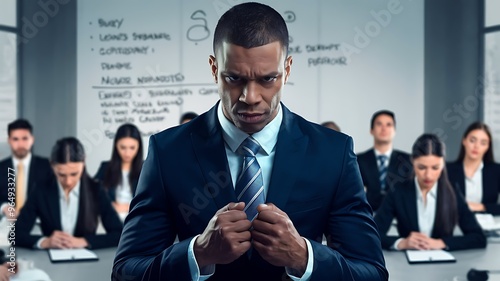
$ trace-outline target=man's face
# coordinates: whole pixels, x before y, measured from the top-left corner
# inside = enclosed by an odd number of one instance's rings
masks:
[[[30,151],[34,142],[34,138],[28,129],[15,129],[10,132],[10,136],[8,138],[8,142],[10,146],[12,153],[16,158],[21,159],[25,158]]]
[[[261,46],[247,49],[238,45],[223,43],[217,51],[216,57],[210,56],[209,61],[214,78],[219,87],[219,93],[223,110],[225,117],[241,130],[249,134],[257,132],[264,128],[277,114],[283,86],[289,77],[292,61],[291,57],[285,58],[286,55],[280,43],[277,41]]]
[[[375,142],[378,143],[391,143],[395,135],[395,132],[394,121],[391,116],[385,114],[381,114],[375,119],[373,127],[370,132],[374,138]]]

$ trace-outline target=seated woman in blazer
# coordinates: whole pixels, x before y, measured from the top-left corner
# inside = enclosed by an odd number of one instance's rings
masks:
[[[458,158],[455,162],[449,163],[447,165],[449,179],[452,185],[464,195],[470,209],[475,212],[487,212],[496,215],[500,215],[500,204],[497,203],[500,190],[500,165],[494,162],[493,155],[492,139],[490,131],[487,125],[481,122],[475,122],[470,125],[464,133]]]
[[[424,134],[417,139],[412,150],[412,160],[415,177],[394,187],[387,195],[375,216],[375,220],[379,229],[383,248],[399,250],[412,249],[424,250],[437,249],[455,250],[475,248],[485,248],[486,240],[481,228],[461,195],[455,192],[447,178],[444,159],[445,153],[445,145],[433,134]],[[387,233],[394,217],[397,221],[398,236],[388,236]],[[457,223],[464,236],[453,236],[454,229]]]
[[[50,160],[56,179],[52,184],[38,188],[30,196],[21,211],[17,221],[16,242],[17,246],[42,249],[53,248],[100,248],[117,246],[123,226],[106,193],[85,171],[85,153],[82,145],[76,138],[70,137],[58,140],[52,150]],[[40,218],[41,228],[43,235],[31,235],[30,232],[38,216]],[[99,218],[106,230],[106,234],[96,234]]]
[[[116,211],[121,214],[128,213],[130,202],[135,192],[143,161],[143,148],[141,135],[137,127],[132,124],[124,124],[117,129],[114,140],[112,156],[110,161],[102,162],[94,179],[99,180],[108,192],[109,197],[111,198]]]

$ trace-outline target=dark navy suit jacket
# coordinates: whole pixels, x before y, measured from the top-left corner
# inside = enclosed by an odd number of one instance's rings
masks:
[[[482,170],[482,188],[483,194],[481,202],[485,207],[487,212],[496,215],[500,215],[500,206],[497,202],[500,191],[500,165],[496,163],[485,163]],[[462,160],[457,162],[447,163],[448,178],[449,178],[451,184],[465,196],[465,174]]]
[[[217,105],[211,110],[188,123],[153,135],[150,139],[148,156],[143,166],[135,196],[131,203],[131,211],[127,217],[115,260],[112,280],[191,280],[188,262],[188,244],[195,235],[201,234],[216,211],[231,202],[237,202],[229,170],[221,127],[217,118]],[[345,135],[309,122],[292,113],[283,105],[283,120],[278,137],[272,174],[266,199],[288,214],[299,233],[311,242],[314,253],[314,267],[311,280],[387,280],[388,274],[385,268],[379,237],[367,202],[353,148],[353,139]],[[250,258],[245,254],[228,265],[216,265],[215,274],[208,280],[283,280],[286,276],[285,269],[268,264],[254,249]],[[323,233],[328,237],[331,247],[321,245]],[[180,242],[173,244],[177,234]]]
[[[374,149],[370,149],[362,153],[358,154],[358,162],[364,186],[366,187],[367,199],[374,211],[378,209],[382,202],[385,196],[385,192],[382,192],[380,181],[377,161]],[[391,157],[387,168],[386,183],[386,192],[394,187],[395,184],[400,183],[412,177],[412,166],[409,154],[398,150],[392,150]]]
[[[375,216],[375,220],[379,228],[383,249],[390,249],[397,239],[402,238],[406,238],[412,232],[419,232],[416,188],[414,180],[409,180],[405,182],[397,185],[387,195]],[[458,220],[458,224],[464,236],[437,237],[431,234],[432,238],[441,238],[448,248],[448,250],[458,250],[474,248],[484,248],[486,245],[486,239],[480,226],[475,218],[474,214],[470,211],[463,197],[456,191],[457,208],[459,213]],[[396,217],[397,223],[398,236],[389,236],[387,233],[391,225],[392,219]]]

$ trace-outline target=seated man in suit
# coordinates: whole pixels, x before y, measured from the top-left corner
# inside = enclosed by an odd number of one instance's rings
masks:
[[[52,180],[53,174],[48,160],[30,153],[34,142],[33,129],[30,123],[26,120],[22,119],[18,119],[8,124],[8,142],[13,155],[4,159],[0,163],[0,181],[2,185],[0,189],[0,215],[4,215],[13,218],[17,217],[18,213],[9,211],[9,202],[16,202],[15,210],[19,211],[24,204],[28,195],[39,185],[43,185]],[[15,188],[15,199],[8,196],[9,188]],[[9,175],[9,173],[15,174],[15,177]],[[13,209],[13,204],[10,204],[11,210]]]
[[[385,266],[378,233],[365,197],[351,137],[307,121],[290,111],[280,101],[283,88],[290,74],[292,58],[287,55],[289,35],[285,22],[279,13],[270,7],[259,3],[244,3],[233,7],[220,18],[214,33],[214,54],[209,57],[211,72],[219,88],[220,101],[210,110],[184,125],[171,128],[151,136],[148,153],[115,258],[112,276],[113,280],[267,280],[282,280],[288,276],[294,280],[387,280],[388,276]],[[328,238],[328,245],[321,244],[323,235]],[[177,235],[179,242],[174,244]]]
[[[394,113],[388,110],[381,110],[374,113],[371,119],[370,133],[374,139],[374,147],[362,153],[358,154],[358,161],[359,167],[365,188],[368,201],[375,212],[378,209],[386,193],[398,182],[402,182],[411,177],[412,165],[408,153],[393,149],[393,141],[395,134],[396,121]]]

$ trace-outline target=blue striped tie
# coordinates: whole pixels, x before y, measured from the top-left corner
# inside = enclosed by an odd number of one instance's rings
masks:
[[[386,184],[387,166],[386,162],[388,158],[386,155],[380,155],[376,158],[378,158],[379,164],[379,178],[382,192],[385,192]]]
[[[257,215],[257,205],[265,203],[262,171],[256,159],[256,155],[260,147],[258,142],[250,136],[240,145],[240,150],[244,156],[243,167],[236,184],[235,189],[235,194],[236,192],[238,202],[244,202],[246,203],[244,211],[246,212],[248,220],[252,221]]]

